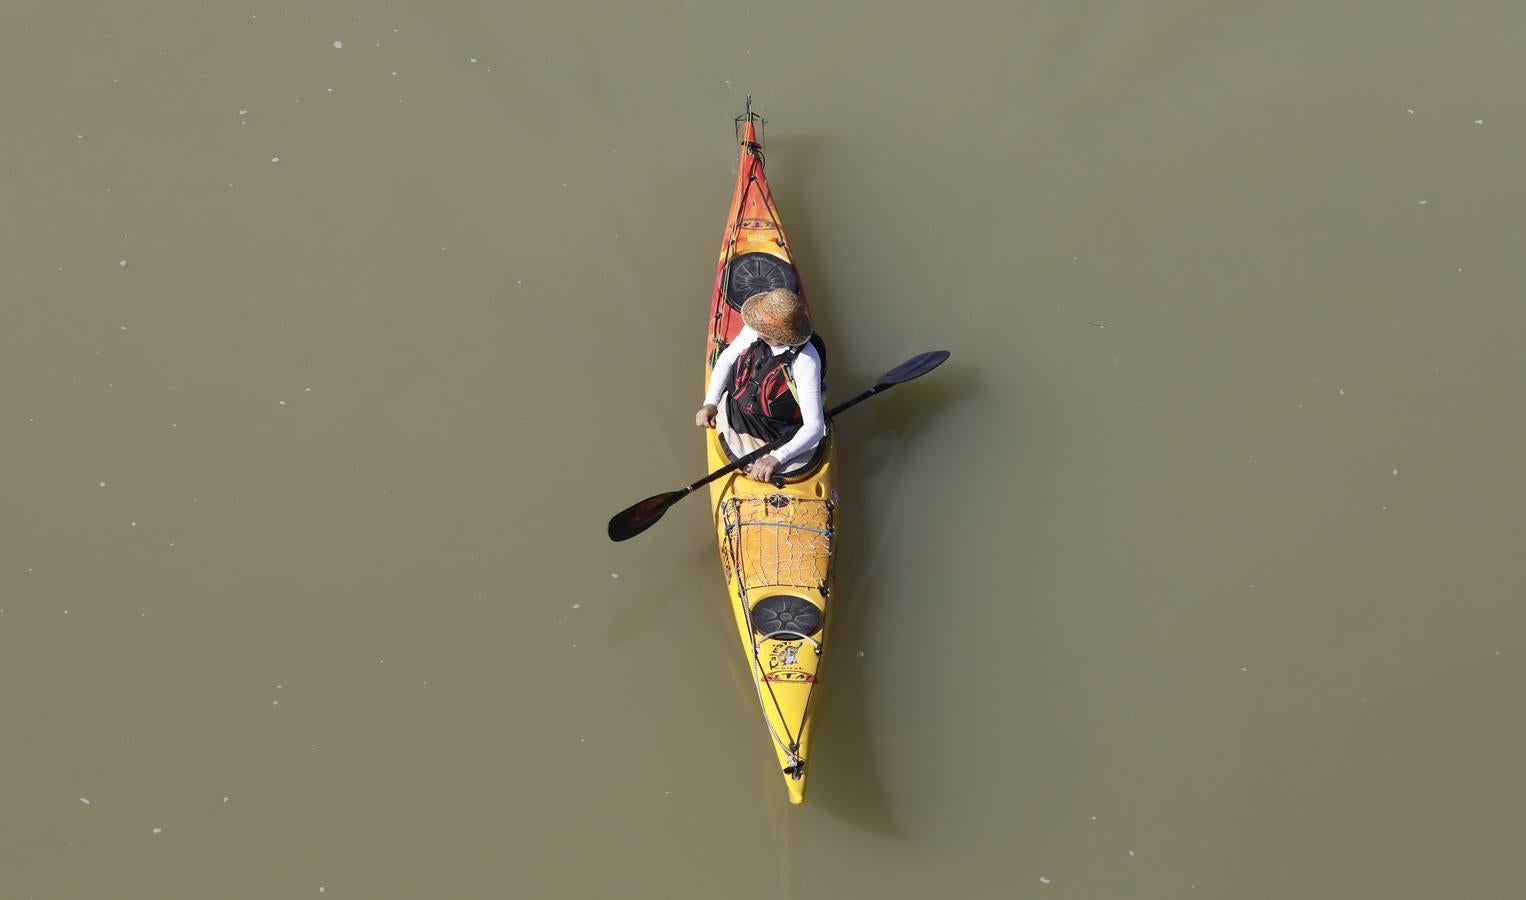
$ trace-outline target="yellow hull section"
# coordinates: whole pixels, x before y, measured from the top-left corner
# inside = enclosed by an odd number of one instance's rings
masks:
[[[791,803],[803,803],[814,710],[822,657],[827,642],[833,555],[835,449],[828,447],[825,460],[810,478],[778,488],[735,473],[710,485],[710,494],[728,596],[751,682],[755,688]],[[778,593],[803,598],[822,611],[821,628],[814,635],[782,634],[770,637],[757,633],[749,614],[758,601]],[[708,458],[713,470],[729,463],[713,432],[709,433]]]

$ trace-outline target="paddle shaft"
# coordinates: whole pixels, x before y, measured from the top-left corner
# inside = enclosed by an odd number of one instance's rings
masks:
[[[679,490],[649,497],[616,514],[609,522],[608,531],[611,540],[623,541],[643,532],[661,518],[665,511],[698,488],[751,463],[774,450],[788,440],[788,436],[768,443],[701,479]],[[874,386],[845,402],[825,411],[823,418],[828,420],[871,397],[896,385],[920,377],[945,362],[951,354],[940,350],[920,354],[904,362],[881,377]],[[776,475],[772,483],[777,487],[784,487],[783,477]]]

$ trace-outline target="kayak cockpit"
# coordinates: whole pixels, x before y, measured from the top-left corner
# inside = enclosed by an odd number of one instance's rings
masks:
[[[832,426],[828,422],[826,435],[811,449],[787,460],[779,470],[775,479],[776,483],[787,483],[807,480],[813,476],[826,460],[830,447]],[[715,440],[727,462],[736,462],[741,456],[728,440],[717,434]]]

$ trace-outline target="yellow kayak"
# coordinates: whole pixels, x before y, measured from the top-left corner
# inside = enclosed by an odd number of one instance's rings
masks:
[[[739,638],[791,803],[803,803],[813,710],[826,640],[834,554],[835,456],[830,425],[813,462],[800,472],[784,477],[783,487],[757,481],[735,471],[709,485],[722,568]],[[750,97],[747,110],[737,121],[740,163],[724,235],[710,311],[704,372],[707,385],[714,359],[743,327],[739,307],[750,295],[783,286],[805,297],[779,215],[765,179],[761,132],[764,121],[751,111]],[[705,432],[707,458],[712,471],[734,461],[713,429]]]

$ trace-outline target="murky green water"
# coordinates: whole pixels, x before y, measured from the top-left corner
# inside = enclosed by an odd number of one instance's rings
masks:
[[[1522,284],[1523,9],[1508,3],[829,4],[10,3],[0,20],[1,177],[0,434],[9,476],[0,482],[0,898],[1044,898],[1516,897],[1526,791],[1520,510],[1526,500]],[[845,396],[912,352],[947,346],[953,363],[843,418],[840,600],[807,806],[789,809],[737,651],[703,504],[680,507],[636,543],[609,544],[604,522],[627,502],[698,478],[702,323],[734,164],[731,121],[749,90],[769,120],[769,172]]]

